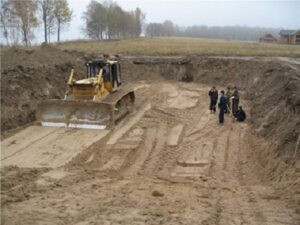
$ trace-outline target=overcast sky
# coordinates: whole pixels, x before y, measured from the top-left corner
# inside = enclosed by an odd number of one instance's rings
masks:
[[[199,25],[218,26],[235,25],[256,26],[272,28],[300,29],[300,0],[263,1],[259,0],[254,1],[248,0],[218,0],[220,1],[209,0],[205,1],[201,0],[115,0],[126,11],[132,10],[138,7],[146,14],[146,22],[162,22],[167,19],[171,20],[176,24],[182,26]],[[64,40],[85,38],[80,28],[85,23],[81,18],[83,13],[86,9],[86,7],[90,0],[68,0],[70,6],[73,10],[74,14],[70,28],[66,31],[62,33],[62,39]],[[53,41],[56,38],[52,37]],[[39,36],[36,41],[40,39]]]

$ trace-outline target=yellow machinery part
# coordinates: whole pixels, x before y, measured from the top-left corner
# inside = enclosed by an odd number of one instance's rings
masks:
[[[112,91],[113,87],[112,88],[112,83],[110,82],[104,82],[104,85],[105,89],[109,91],[110,93]]]

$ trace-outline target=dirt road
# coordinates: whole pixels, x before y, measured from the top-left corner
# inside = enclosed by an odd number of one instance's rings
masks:
[[[9,167],[2,177],[4,185],[2,191],[2,224],[74,224],[78,225],[91,224],[173,224],[230,225],[240,224],[247,225],[298,225],[300,220],[299,209],[277,191],[276,183],[262,182],[261,178],[266,174],[266,169],[256,157],[268,157],[272,160],[272,144],[256,135],[247,123],[233,123],[231,116],[226,116],[224,125],[217,124],[217,115],[209,112],[207,94],[209,87],[198,84],[163,81],[159,83],[152,82],[137,90],[137,106],[136,111],[119,124],[116,129],[90,146],[76,152],[77,156],[64,166],[56,162],[53,169],[44,169],[28,170]],[[61,135],[64,149],[77,144],[73,138],[68,140],[68,131]],[[89,139],[84,131],[69,131],[80,132],[80,144],[87,144]],[[32,148],[27,149],[32,155],[41,148],[38,141]],[[248,112],[248,104],[242,96],[242,104]],[[266,155],[256,154],[266,148]],[[23,161],[19,160],[18,166],[24,166]],[[16,158],[23,151],[14,153]],[[18,134],[10,139],[18,138]]]

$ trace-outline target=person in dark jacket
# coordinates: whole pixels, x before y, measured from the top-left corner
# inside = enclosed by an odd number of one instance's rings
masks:
[[[237,121],[242,122],[246,119],[246,114],[243,109],[242,106],[239,106],[239,109],[236,113],[236,117]]]
[[[221,94],[221,95],[219,103],[219,110],[220,108],[219,117],[219,123],[222,124],[224,123],[224,114],[227,107],[226,99],[225,94],[225,93],[222,89]]]
[[[234,87],[234,90],[232,96],[232,113],[234,117],[236,117],[236,113],[238,110],[240,95],[238,91],[237,87]]]
[[[210,108],[211,112],[216,112],[216,106],[218,99],[218,92],[215,86],[213,86],[211,90],[210,90],[208,95],[210,96]]]

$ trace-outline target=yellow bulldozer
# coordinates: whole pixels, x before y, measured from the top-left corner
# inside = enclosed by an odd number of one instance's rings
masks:
[[[64,98],[60,100],[54,99],[43,101],[38,104],[37,111],[37,120],[44,126],[68,127],[75,128],[100,129],[112,128],[116,123],[120,119],[133,109],[135,98],[135,94],[133,89],[130,85],[124,86],[122,84],[120,63],[116,60],[106,58],[101,59],[96,59],[86,63],[87,76],[83,79],[76,80],[74,69],[72,69],[67,82],[67,89]]]

